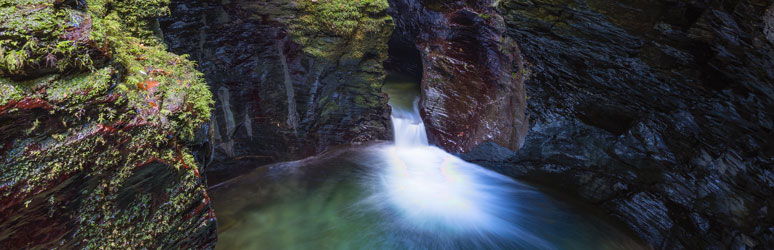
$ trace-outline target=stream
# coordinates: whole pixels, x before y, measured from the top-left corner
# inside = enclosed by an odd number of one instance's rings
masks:
[[[216,249],[647,249],[620,229],[608,223],[604,219],[549,196],[534,187],[470,163],[429,144],[417,107],[419,92],[416,82],[404,77],[389,76],[383,90],[390,95],[395,141],[353,146],[343,146],[311,158],[261,167],[251,173],[212,187],[210,191],[214,208],[217,213],[219,237]]]

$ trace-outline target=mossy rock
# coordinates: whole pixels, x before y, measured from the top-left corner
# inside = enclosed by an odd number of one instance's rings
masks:
[[[193,62],[167,51],[151,29],[153,18],[168,12],[165,1],[119,1],[103,0],[69,1],[40,0],[12,1],[0,0],[0,15],[10,21],[0,24],[0,49],[0,129],[0,203],[7,204],[0,211],[0,227],[4,228],[4,237],[0,239],[0,248],[16,249],[21,248],[204,248],[213,246],[215,237],[215,221],[197,163],[187,145],[192,142],[195,130],[209,118],[213,97]],[[152,183],[140,181],[148,173],[159,176]],[[155,185],[163,189],[149,191],[144,185]],[[31,228],[40,229],[30,234]]]
[[[0,76],[19,78],[26,78],[53,72],[62,72],[70,70],[77,70],[92,69],[96,65],[104,65],[106,51],[100,49],[90,37],[93,26],[92,17],[88,13],[78,10],[55,5],[53,0],[30,0],[12,4],[8,1],[0,2],[0,16],[4,22],[0,23],[0,70]]]
[[[332,59],[340,57],[344,59],[362,59],[368,51],[377,46],[385,46],[377,49],[385,52],[377,56],[386,60],[386,43],[382,39],[389,39],[394,26],[391,16],[384,14],[389,6],[387,0],[298,0],[298,4],[300,16],[290,24],[290,30],[294,41],[302,45],[305,52],[317,57]]]

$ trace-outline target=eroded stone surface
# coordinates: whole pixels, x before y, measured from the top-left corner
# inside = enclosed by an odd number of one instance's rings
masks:
[[[508,25],[509,33],[519,45],[526,61],[528,110],[534,120],[524,147],[508,160],[476,158],[478,162],[507,173],[570,190],[622,220],[651,246],[660,249],[766,249],[774,247],[774,219],[770,212],[774,199],[774,149],[770,138],[774,138],[774,87],[774,44],[768,39],[765,28],[770,19],[767,14],[772,2],[760,1],[503,1],[499,7]]]
[[[384,13],[387,1],[373,0],[341,2],[337,0],[305,1],[278,0],[257,2],[236,0],[223,2],[201,1],[172,1],[172,15],[160,22],[167,42],[175,53],[188,54],[199,63],[199,69],[204,72],[208,83],[217,94],[212,126],[215,146],[212,167],[208,168],[214,180],[232,177],[266,163],[303,158],[321,152],[331,146],[390,138],[389,109],[386,98],[380,90],[385,74],[381,63],[387,58],[387,42],[392,31],[392,19]]]
[[[493,1],[429,1],[391,0],[390,14],[396,19],[396,34],[391,41],[392,50],[398,57],[412,54],[401,50],[417,50],[421,58],[422,86],[422,98],[420,110],[427,128],[430,142],[452,152],[466,152],[482,142],[491,141],[517,151],[524,141],[528,123],[524,112],[526,105],[521,71],[512,74],[511,67],[522,68],[518,49],[506,32],[502,17],[496,12]],[[405,63],[409,65],[395,65],[409,73],[417,74],[416,66],[397,58],[394,64]]]

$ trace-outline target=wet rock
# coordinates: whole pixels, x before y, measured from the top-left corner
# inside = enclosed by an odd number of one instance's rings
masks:
[[[518,43],[525,61],[527,76],[528,112],[533,120],[524,147],[508,160],[480,162],[504,173],[557,187],[584,198],[620,219],[652,246],[659,249],[774,249],[771,230],[774,220],[768,209],[774,199],[774,187],[770,182],[774,163],[774,148],[771,141],[774,104],[774,57],[774,44],[770,39],[771,1],[539,1],[501,1],[499,8],[508,26],[508,34]]]
[[[216,236],[215,219],[197,162],[188,146],[204,143],[193,134],[209,117],[212,96],[191,61],[166,51],[166,47],[146,29],[148,22],[166,9],[159,1],[114,2],[109,8],[102,2],[63,1],[34,0],[18,2],[0,1],[0,13],[14,13],[0,28],[0,34],[15,34],[0,37],[0,53],[26,51],[31,63],[14,69],[0,64],[0,196],[0,248],[5,249],[190,248],[201,249],[214,247]],[[37,43],[40,49],[66,51],[53,53],[61,68],[34,62],[38,52],[30,43]],[[92,52],[109,59],[101,63],[88,60]],[[30,21],[63,26],[57,28],[29,25]],[[30,17],[35,9],[43,13],[54,12],[59,14]],[[64,61],[83,63],[78,65],[61,66]]]
[[[764,32],[769,41],[774,42],[774,5],[772,5],[767,11],[764,17]]]
[[[513,151],[510,150],[490,141],[479,144],[481,145],[475,147],[472,151],[465,154],[465,160],[472,161],[487,161],[496,162],[503,161],[508,159],[514,155]]]
[[[639,213],[638,216],[619,216],[620,219],[630,225],[637,225],[634,229],[636,233],[648,242],[659,241],[662,236],[668,234],[674,223],[667,214],[667,207],[660,201],[660,197],[647,193],[637,193],[630,198],[620,201],[614,200],[611,202],[616,203],[617,210],[632,213]]]
[[[0,29],[4,43],[0,52],[0,77],[11,77],[18,80],[32,78],[49,73],[73,70],[83,70],[92,67],[102,67],[106,62],[108,51],[97,46],[90,36],[93,31],[93,20],[91,14],[68,5],[56,6],[54,1],[37,0],[18,3],[5,1],[0,4],[0,15],[7,21],[0,23]],[[29,36],[32,29],[36,32],[34,37]]]
[[[511,67],[521,68],[521,58],[517,47],[507,35],[503,20],[496,11],[491,1],[429,1],[391,0],[389,13],[396,21],[396,31],[390,42],[391,50],[394,54],[390,66],[414,75],[418,64],[422,69],[422,98],[420,110],[427,128],[430,142],[452,152],[467,152],[482,142],[491,141],[516,151],[523,144],[527,126],[527,119],[523,112],[526,106],[521,72],[512,74]],[[412,61],[412,53],[420,56],[421,62]]]
[[[316,154],[332,146],[381,139],[390,139],[389,110],[386,97],[380,91],[385,74],[381,63],[387,59],[387,43],[393,27],[391,18],[385,14],[386,1],[354,1],[340,6],[330,1],[303,1],[277,0],[257,2],[236,0],[238,1],[172,1],[170,17],[162,19],[160,23],[167,43],[173,52],[191,55],[192,59],[197,61],[211,89],[217,92],[213,120],[215,150],[212,165],[208,170],[214,183],[235,176],[267,163],[297,159]],[[324,12],[338,16],[322,16]]]

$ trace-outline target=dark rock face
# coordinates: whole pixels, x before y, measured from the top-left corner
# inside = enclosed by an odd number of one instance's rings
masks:
[[[663,249],[774,249],[774,144],[774,48],[771,1],[535,1],[503,1],[499,6],[508,26],[508,33],[519,45],[526,61],[528,109],[533,122],[524,147],[513,156],[491,160],[480,154],[472,154],[467,158],[507,173],[570,190],[619,218],[654,248]]]
[[[513,42],[506,34],[503,20],[489,1],[418,1],[392,0],[389,12],[396,21],[396,31],[390,42],[391,56],[409,58],[390,60],[391,64],[402,64],[405,72],[417,75],[417,62],[411,61],[411,50],[417,51],[421,58],[422,88],[421,114],[427,127],[429,141],[452,152],[466,152],[482,142],[492,141],[516,151],[522,145],[527,128],[525,112],[526,105],[521,73],[512,74],[511,67],[521,68],[521,60],[518,50]]]
[[[769,41],[774,42],[774,5],[772,5],[766,12],[766,13],[763,19],[764,23],[764,32],[766,36]]]
[[[362,25],[370,25],[372,29],[364,32],[360,41],[352,34],[341,35],[325,29],[313,30],[298,28],[297,19],[315,18],[313,10],[308,13],[296,1],[274,0],[270,1],[172,1],[170,17],[161,21],[161,27],[171,50],[177,53],[189,54],[199,65],[215,95],[216,104],[211,125],[215,143],[214,162],[208,169],[216,180],[235,176],[263,163],[301,158],[319,153],[330,146],[390,138],[389,108],[380,90],[384,77],[382,63],[387,57],[387,42],[392,30],[392,20],[385,14],[367,6],[360,9],[367,16],[353,21]],[[326,6],[321,2],[314,7]]]

